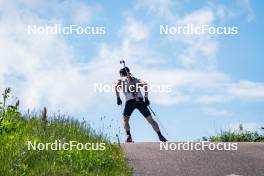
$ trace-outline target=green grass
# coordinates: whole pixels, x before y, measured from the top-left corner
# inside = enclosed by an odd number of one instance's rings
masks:
[[[131,169],[125,159],[119,144],[113,144],[102,134],[100,134],[91,128],[87,123],[78,121],[60,116],[53,117],[46,125],[45,131],[41,123],[40,118],[37,114],[32,116],[26,115],[22,115],[17,111],[17,107],[13,106],[3,106],[2,102],[0,111],[1,115],[0,124],[0,176],[33,176],[37,175],[42,176],[64,176],[101,175],[130,175]],[[78,150],[75,148],[71,150],[28,150],[28,141],[33,141],[45,143],[53,142],[56,140],[60,140],[64,142],[75,141],[82,143],[106,143],[106,150]]]
[[[209,141],[214,142],[256,142],[255,139],[256,139],[262,136],[259,133],[255,132],[248,131],[246,130],[234,131],[228,130],[230,131],[222,131],[218,134],[214,136],[210,136],[209,139]],[[258,140],[257,142],[263,142],[263,140]]]

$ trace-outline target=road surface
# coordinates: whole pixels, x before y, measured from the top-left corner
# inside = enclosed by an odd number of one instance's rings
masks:
[[[129,162],[133,168],[133,176],[264,176],[264,143],[237,143],[237,150],[229,151],[218,151],[216,150],[212,151],[207,148],[205,151],[190,150],[186,151],[182,150],[164,150],[164,146],[160,151],[160,143],[149,142],[145,143],[136,143],[122,144],[123,149]]]

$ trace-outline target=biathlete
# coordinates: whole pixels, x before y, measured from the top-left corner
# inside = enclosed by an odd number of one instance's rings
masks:
[[[148,88],[147,83],[140,79],[133,77],[128,67],[123,67],[125,68],[120,69],[120,77],[117,81],[115,85],[115,88],[117,100],[117,105],[122,105],[122,101],[120,97],[120,91],[122,91],[126,99],[125,106],[123,113],[124,125],[124,129],[126,130],[127,138],[126,142],[128,142],[129,143],[133,141],[132,136],[130,130],[129,119],[132,113],[137,108],[140,112],[147,120],[156,132],[158,136],[160,141],[167,142],[166,138],[162,135],[158,125],[156,121],[152,118],[151,114],[148,108],[150,102],[148,98]],[[144,99],[140,90],[140,86],[144,88]]]

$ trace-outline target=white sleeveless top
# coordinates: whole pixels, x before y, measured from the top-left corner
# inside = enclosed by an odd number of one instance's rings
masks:
[[[123,78],[119,79],[117,85],[120,85],[121,86],[121,90],[123,93],[125,97],[126,101],[133,99],[134,99],[133,93],[128,90],[129,86],[133,85],[128,82],[130,82],[127,77],[121,77]],[[138,89],[137,88],[136,94],[138,98],[143,98],[142,94],[138,85],[137,84],[140,84],[140,79],[133,77],[132,77],[134,80],[135,84],[136,84]]]

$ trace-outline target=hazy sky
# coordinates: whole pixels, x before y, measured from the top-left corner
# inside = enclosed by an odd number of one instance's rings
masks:
[[[182,1],[162,0],[114,1],[85,1],[77,0],[73,1],[53,0],[49,1],[25,0],[0,0],[0,86],[1,90],[9,86],[13,89],[13,94],[21,100],[22,110],[30,109],[36,111],[46,105],[50,114],[58,111],[69,114],[75,118],[88,120],[95,128],[109,132],[113,136],[121,130],[123,136],[121,112],[123,107],[117,107],[114,93],[100,93],[94,91],[94,83],[100,83],[112,85],[118,77],[118,72],[121,67],[119,61],[125,58],[134,76],[141,78],[150,84],[171,85],[172,93],[150,93],[149,98],[153,108],[168,132],[168,140],[178,140],[197,139],[214,134],[222,129],[237,128],[239,123],[243,123],[248,130],[256,130],[263,124],[264,108],[263,49],[264,34],[263,13],[264,2],[255,0],[213,1],[195,1],[186,0]],[[182,34],[172,35],[160,35],[160,25],[176,26],[180,24],[207,25],[214,26],[237,27],[238,35],[186,35]],[[75,25],[95,27],[104,27],[105,35],[28,34],[28,25],[45,26],[50,25],[61,24],[62,26]],[[154,141],[158,139],[146,120],[136,111],[131,118],[131,131],[136,141]]]

